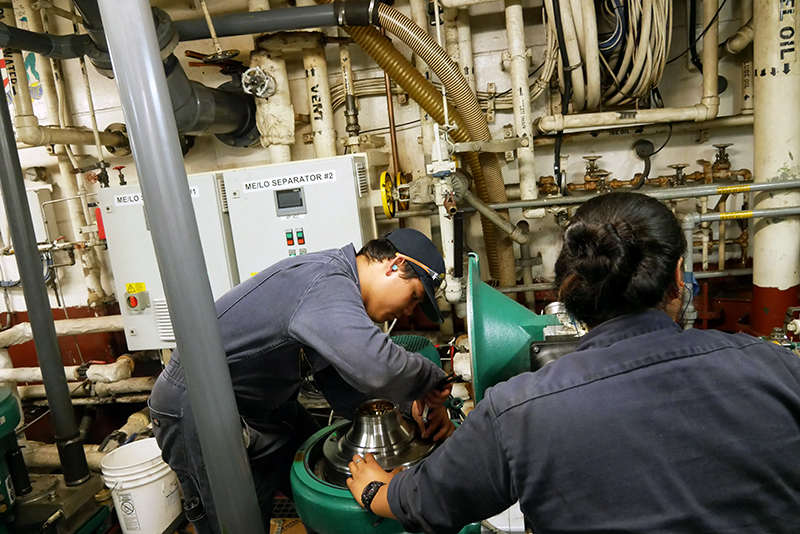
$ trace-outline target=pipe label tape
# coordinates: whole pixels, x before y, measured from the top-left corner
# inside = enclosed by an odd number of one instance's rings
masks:
[[[751,190],[749,185],[739,185],[741,186],[736,186],[718,187],[716,191],[718,195],[719,194],[727,194],[747,192]]]
[[[242,191],[245,193],[255,193],[296,186],[301,186],[314,185],[333,182],[337,179],[335,170],[324,171],[300,174],[296,174],[274,178],[265,178],[257,180],[242,183]]]
[[[736,212],[724,213],[720,214],[720,220],[743,219],[752,218],[754,212],[750,211],[742,211],[740,212]]]

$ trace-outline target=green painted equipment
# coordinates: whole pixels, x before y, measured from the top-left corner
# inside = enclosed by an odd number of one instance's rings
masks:
[[[16,497],[5,455],[16,446],[15,428],[20,421],[20,415],[18,405],[10,389],[6,388],[0,388],[0,534],[6,534],[7,530],[5,526],[14,509]]]
[[[304,525],[308,529],[321,534],[355,534],[360,533],[383,534],[400,534],[405,532],[398,522],[391,520],[382,520],[376,516],[362,509],[352,496],[348,489],[328,483],[314,474],[317,464],[321,460],[324,443],[330,439],[335,440],[340,438],[340,432],[346,432],[350,425],[350,421],[341,421],[319,431],[306,441],[296,454],[292,468],[291,477],[295,505]]]
[[[544,341],[544,327],[560,324],[556,315],[538,315],[481,281],[477,254],[471,253],[469,257],[469,265],[467,289],[467,326],[472,364],[472,379],[474,390],[474,398],[476,403],[483,399],[486,389],[521,373],[531,371],[531,343],[538,341]]]

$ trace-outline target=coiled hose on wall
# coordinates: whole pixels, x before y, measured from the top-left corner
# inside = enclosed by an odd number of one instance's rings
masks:
[[[458,107],[458,111],[448,108],[448,114],[457,127],[452,136],[458,142],[491,140],[491,135],[477,99],[457,66],[431,38],[408,18],[386,5],[380,3],[378,12],[382,26],[399,38],[421,57],[437,75]],[[430,115],[440,124],[444,124],[444,109],[441,95],[425,77],[401,55],[388,40],[373,27],[346,27],[345,29],[370,57],[382,68]],[[482,217],[481,221],[491,275],[499,280],[501,285],[508,286],[516,284],[513,248],[511,239],[499,232],[493,223]],[[477,196],[486,203],[506,201],[504,186],[497,157],[490,153],[477,154],[468,152],[466,159],[473,175]],[[504,218],[509,219],[507,210],[500,212]]]

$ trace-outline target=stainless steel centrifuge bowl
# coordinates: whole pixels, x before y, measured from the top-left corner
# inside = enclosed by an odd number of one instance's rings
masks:
[[[380,465],[387,470],[414,465],[426,457],[438,446],[437,442],[421,438],[416,423],[408,420],[400,414],[395,404],[388,400],[377,399],[369,401],[358,407],[352,426],[330,436],[323,445],[324,467],[324,477],[329,483],[345,486],[350,473],[348,466],[354,455],[369,452],[373,454]]]

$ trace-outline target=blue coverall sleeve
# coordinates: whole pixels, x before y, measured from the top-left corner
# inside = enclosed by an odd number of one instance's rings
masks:
[[[367,314],[358,288],[352,280],[341,274],[323,274],[316,279],[298,304],[289,323],[289,333],[296,339],[315,350],[339,372],[344,380],[359,391],[374,397],[388,398],[396,402],[408,401],[420,398],[433,389],[446,374],[432,362],[419,354],[409,352],[392,342],[387,334],[381,331],[371,320]]]
[[[488,395],[468,416],[464,423],[424,462],[395,476],[388,488],[388,500],[392,512],[406,531],[413,532],[423,531],[429,534],[447,534],[456,533],[467,524],[491,517],[507,509],[518,500],[517,493],[514,489],[507,455],[501,441],[500,430],[496,423],[497,418]]]

